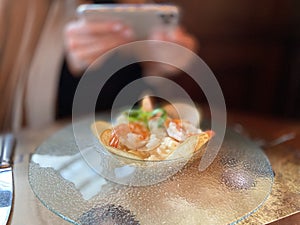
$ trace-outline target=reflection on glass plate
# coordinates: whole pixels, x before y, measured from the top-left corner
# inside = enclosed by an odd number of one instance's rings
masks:
[[[78,151],[72,131],[72,126],[68,126],[57,133],[43,143],[32,156],[29,169],[29,178],[31,186],[36,195],[46,207],[66,220],[74,224],[145,224],[188,225],[209,224],[233,224],[249,215],[262,205],[271,191],[273,180],[273,173],[268,160],[260,148],[247,139],[229,130],[226,134],[224,143],[217,157],[211,166],[203,172],[198,171],[199,161],[194,162],[167,180],[155,185],[139,187],[132,187],[111,182],[103,178],[87,165],[81,154],[90,159],[96,166],[99,154],[92,148],[88,148],[83,152]],[[121,177],[131,172],[129,166],[127,170],[122,170]],[[90,127],[83,122],[79,126]]]

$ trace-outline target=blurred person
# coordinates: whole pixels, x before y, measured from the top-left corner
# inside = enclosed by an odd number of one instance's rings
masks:
[[[68,23],[65,28],[64,37],[64,41],[66,49],[66,56],[59,87],[58,104],[58,118],[64,117],[71,114],[72,106],[72,100],[78,83],[83,72],[97,59],[105,53],[121,45],[129,43],[137,40],[133,29],[121,21],[99,21],[82,19],[78,19]],[[121,89],[131,82],[141,77],[141,74],[146,75],[155,75],[162,76],[179,74],[176,68],[160,63],[147,62],[140,65],[132,65],[124,68],[112,76],[104,86],[100,95],[105,96],[97,106],[98,109],[110,109],[112,105],[113,100],[117,95]],[[146,39],[166,41],[175,43],[195,51],[197,43],[194,37],[179,26],[173,32],[167,32],[164,30],[157,30],[152,32]],[[95,1],[98,3],[145,3],[145,1]],[[155,50],[157,51],[159,55],[159,50]]]
[[[39,128],[51,123],[56,119],[70,116],[73,96],[84,70],[97,58],[106,52],[120,45],[135,41],[134,34],[131,28],[119,23],[99,23],[84,21],[76,17],[76,7],[82,3],[95,3],[91,1],[59,0],[30,0],[18,1],[2,0],[0,4],[1,29],[0,38],[0,80],[2,100],[0,104],[0,130],[18,130],[24,126]],[[164,66],[156,64],[156,66],[150,65],[134,65],[123,69],[119,72],[124,75],[121,82],[117,77],[108,86],[113,87],[116,92],[125,85],[138,78],[143,74],[152,73],[163,75],[176,72]],[[151,34],[150,39],[164,40],[177,43],[195,51],[197,46],[195,38],[179,27],[171,36],[161,32]],[[143,3],[144,1],[129,1],[119,1],[118,3]],[[102,1],[94,1],[98,3],[105,3]],[[109,106],[109,101],[103,108]],[[108,3],[114,3],[111,1],[104,1]]]

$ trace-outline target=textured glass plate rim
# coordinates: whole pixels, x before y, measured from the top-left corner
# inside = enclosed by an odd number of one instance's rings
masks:
[[[76,225],[80,225],[80,224],[59,212],[52,207],[49,207],[46,202],[41,198],[40,197],[33,186],[33,185],[30,178],[30,173],[28,173],[28,178],[30,186],[33,192],[36,197],[42,204],[43,205],[50,211],[54,214],[58,216],[64,220],[72,224]],[[36,147],[34,153],[32,154],[31,155],[29,161],[28,169],[30,172],[30,165],[32,161],[31,159],[34,154],[39,147]],[[41,146],[43,144],[42,142]]]
[[[50,211],[64,220],[72,224],[77,225],[81,225],[81,224],[70,218],[64,215],[58,211],[48,205],[47,206],[47,201],[43,200],[38,194],[35,190],[31,181],[30,176],[30,171],[28,174],[28,178],[30,185],[31,188],[34,194],[41,203]],[[271,194],[271,191],[273,187],[274,183],[274,175],[271,177],[270,188],[264,199],[254,208],[243,216],[240,217],[236,220],[229,223],[227,224],[231,225],[235,225],[244,220],[260,209],[264,204]],[[58,132],[65,129],[71,125],[67,125],[60,129],[42,142],[40,145],[35,148],[34,153],[31,154],[29,161],[28,170],[30,170],[30,165],[32,162],[32,157],[45,142],[52,137]],[[264,158],[270,167],[272,168],[269,160],[265,153],[261,150],[263,154]],[[227,128],[227,130],[234,131],[230,128]],[[226,141],[225,138],[224,141]]]
[[[32,190],[34,194],[41,203],[50,211],[54,214],[58,216],[64,220],[72,224],[76,225],[80,225],[82,224],[78,223],[75,221],[64,215],[51,207],[49,207],[45,201],[39,197],[32,186],[32,185],[31,181],[30,184]],[[272,178],[272,183],[270,189],[270,191],[262,201],[257,207],[247,214],[246,214],[235,221],[232,222],[228,225],[233,225],[237,224],[242,221],[249,217],[260,209],[264,204],[270,195],[273,186],[274,178]],[[30,181],[30,179],[28,180]]]

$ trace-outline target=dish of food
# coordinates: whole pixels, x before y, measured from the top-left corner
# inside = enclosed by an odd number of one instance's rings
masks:
[[[186,120],[171,117],[164,108],[157,108],[153,109],[148,98],[145,97],[140,108],[125,111],[119,115],[114,125],[112,125],[104,121],[97,121],[92,126],[93,133],[99,138],[101,144],[105,146],[111,153],[129,158],[141,160],[149,160],[151,161],[177,159],[183,157],[188,157],[201,150],[204,145],[213,137],[213,132],[209,130],[207,131],[203,131],[198,127]]]
[[[206,171],[199,171],[199,161],[187,159],[161,160],[156,161],[131,159],[113,154],[104,149],[90,129],[94,116],[68,125],[55,133],[44,141],[36,150],[30,159],[29,172],[29,182],[33,191],[40,201],[50,210],[62,218],[74,224],[102,224],[124,222],[129,216],[134,215],[133,224],[137,219],[141,225],[150,224],[163,224],[167,225],[182,224],[196,225],[203,224],[234,224],[241,221],[262,206],[271,192],[274,179],[274,175],[270,163],[263,150],[255,143],[231,129],[227,129],[223,145],[214,161]],[[96,119],[108,122],[110,115],[99,114]],[[79,151],[76,137],[83,141],[87,146]],[[74,136],[74,127],[81,131],[80,136]],[[123,208],[129,215],[123,214]],[[181,168],[185,165],[187,160],[189,165]],[[210,151],[208,146],[206,151]],[[113,217],[114,221],[109,221]]]

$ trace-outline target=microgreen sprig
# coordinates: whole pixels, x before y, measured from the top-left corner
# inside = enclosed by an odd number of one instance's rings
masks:
[[[145,111],[140,108],[138,109],[132,109],[128,112],[126,112],[126,116],[128,117],[128,121],[131,122],[140,122],[144,123],[148,128],[148,123],[150,119],[156,117],[160,117],[159,124],[161,127],[167,118],[167,112],[162,108],[157,108],[151,111]]]

